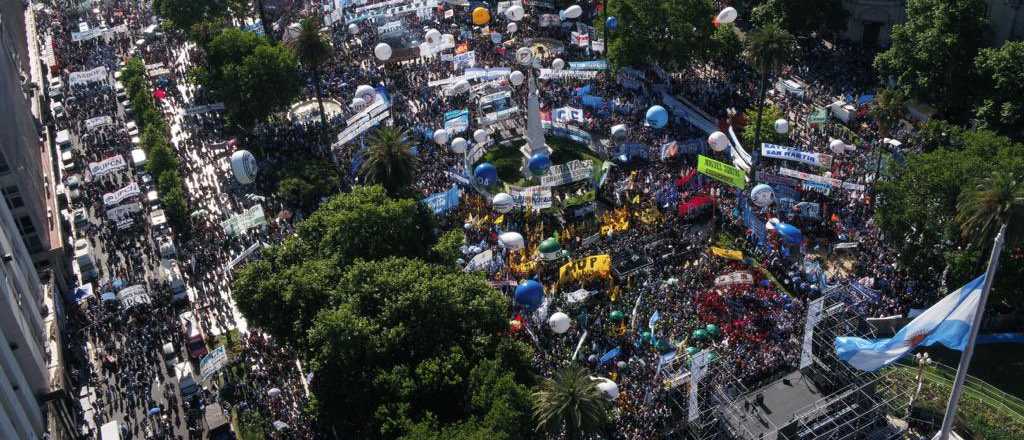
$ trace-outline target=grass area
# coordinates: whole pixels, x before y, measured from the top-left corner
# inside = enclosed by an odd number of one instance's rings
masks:
[[[1024,351],[1020,345],[1012,344],[983,344],[976,346],[970,368],[970,374],[986,382],[992,387],[1013,396],[1016,400],[1021,402],[1021,413],[1024,414],[1024,383],[1021,379],[1020,372],[1024,370]],[[939,346],[934,346],[927,349],[930,355],[935,359],[947,365],[957,365],[962,352],[952,350]]]
[[[534,184],[523,178],[520,172],[523,157],[519,149],[526,142],[518,142],[514,144],[500,146],[486,153],[481,160],[488,162],[494,165],[502,182],[520,186],[528,186]],[[595,173],[600,171],[603,161],[586,146],[567,139],[548,137],[545,142],[552,149],[551,160],[554,165],[564,164],[573,160],[590,160],[594,165]]]
[[[1024,403],[1018,398],[1011,396],[976,378],[969,377],[963,394],[960,401],[955,429],[966,438],[994,440],[1024,439]],[[940,423],[945,409],[955,372],[952,368],[941,365],[934,365],[926,368],[921,392],[914,404],[911,421],[920,428],[933,429]],[[883,379],[889,387],[883,387],[883,393],[887,389],[902,391],[913,390],[916,386],[916,366],[900,365]],[[896,408],[906,408],[907,400],[897,399]]]
[[[503,182],[518,185],[522,178],[520,171],[523,157],[518,147],[522,144],[514,146],[503,146],[491,150],[484,154],[482,161],[489,162],[494,165],[497,170],[498,176]]]

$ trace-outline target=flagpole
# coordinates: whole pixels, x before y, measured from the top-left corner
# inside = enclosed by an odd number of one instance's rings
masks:
[[[998,267],[999,257],[1003,247],[1006,228],[1004,223],[997,234],[990,258],[977,308],[973,320],[968,341],[960,360],[941,429],[932,440],[948,440],[956,414],[957,408],[973,353],[976,340],[980,327],[988,295]]]

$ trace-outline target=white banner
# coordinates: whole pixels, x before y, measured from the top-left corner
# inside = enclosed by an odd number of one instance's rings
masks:
[[[466,163],[470,164],[474,164],[482,158],[487,151],[486,147],[486,143],[479,143],[473,145],[473,147],[469,150],[467,154]]]
[[[574,160],[565,164],[555,166],[550,168],[549,172],[541,177],[541,185],[550,187],[572,183],[578,181],[592,177],[593,173],[593,163],[588,160]]]
[[[227,364],[228,360],[225,348],[223,345],[204,356],[200,362],[200,382],[205,382]]]
[[[92,130],[98,127],[111,124],[113,123],[113,119],[109,116],[101,116],[88,119],[85,122],[85,126],[87,130]]]
[[[88,164],[89,171],[93,178],[103,176],[110,173],[118,171],[126,167],[127,163],[121,155],[117,155],[98,162],[93,162]]]
[[[794,161],[818,167],[827,168],[831,168],[832,159],[832,155],[811,152],[807,152],[783,146],[767,143],[762,143],[761,149],[762,156],[771,158]]]
[[[115,222],[119,222],[125,219],[130,214],[138,212],[142,210],[141,203],[137,202],[114,207],[106,210],[106,215],[108,219]]]
[[[190,107],[184,110],[184,114],[187,116],[205,113],[213,111],[222,111],[226,108],[223,103],[212,103],[214,104],[203,105]]]
[[[475,67],[476,63],[476,58],[475,51],[469,51],[464,53],[454,55],[453,60],[453,65],[454,69],[462,69],[471,67]]]
[[[722,286],[742,284],[753,284],[754,280],[752,274],[746,271],[738,271],[717,277],[714,282],[716,286]]]
[[[138,196],[140,193],[140,188],[138,184],[133,182],[128,185],[111,193],[107,193],[103,195],[103,201],[106,206],[113,206],[118,204],[122,201],[127,198]]]
[[[85,84],[91,82],[107,80],[108,78],[107,68],[102,66],[89,70],[70,73],[68,81],[69,85]]]
[[[542,69],[540,71],[539,78],[544,80],[551,79],[594,79],[601,72],[595,71],[577,71],[567,70],[555,71],[552,69]]]
[[[251,228],[267,225],[267,223],[262,205],[258,204],[244,211],[229,218],[221,223],[223,229],[226,235],[234,236],[244,232]]]
[[[805,324],[805,331],[802,345],[801,358],[799,368],[803,369],[813,364],[813,336],[814,328],[821,319],[824,299],[824,296],[808,303],[807,316]]]
[[[229,262],[226,266],[226,271],[232,271],[234,267],[235,267],[249,257],[253,253],[258,249],[266,245],[261,242],[256,242],[250,246],[241,253],[236,257]]]
[[[584,122],[584,113],[582,109],[575,108],[570,106],[557,108],[552,111],[552,121],[555,122],[565,123],[570,122]]]
[[[552,195],[551,188],[543,186],[521,187],[510,185],[506,185],[506,192],[511,195],[518,207],[531,208],[535,210],[550,208],[552,205]]]
[[[856,191],[865,191],[864,185],[841,181],[837,179],[817,175],[798,171],[786,168],[780,168],[779,174],[783,176],[792,177],[802,180],[828,185],[835,187],[840,187],[847,190]]]

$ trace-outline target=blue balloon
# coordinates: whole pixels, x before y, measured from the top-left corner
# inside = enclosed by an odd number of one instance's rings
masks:
[[[779,223],[775,226],[776,230],[786,243],[792,245],[800,244],[802,240],[802,234],[800,230],[791,224],[785,223]]]
[[[552,164],[548,155],[540,153],[533,154],[528,161],[528,168],[533,175],[538,176],[545,174],[550,168]]]
[[[497,170],[493,164],[485,162],[477,166],[474,171],[474,176],[478,184],[485,186],[493,186],[498,182]]]
[[[613,16],[609,16],[606,20],[606,27],[610,30],[615,30],[617,27],[617,17]]]
[[[531,279],[521,283],[516,287],[514,297],[516,303],[524,307],[529,311],[535,310],[542,305],[544,297],[544,288],[539,282]]]
[[[666,109],[658,104],[649,108],[646,113],[646,120],[647,124],[654,128],[659,129],[665,127],[668,122],[668,113]]]

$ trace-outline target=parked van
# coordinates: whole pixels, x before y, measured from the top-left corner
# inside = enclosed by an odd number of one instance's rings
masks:
[[[79,269],[80,274],[84,280],[90,280],[94,278],[98,275],[91,246],[88,240],[84,239],[80,239],[75,242],[75,248],[74,253],[75,257],[75,261]]]
[[[172,342],[168,342],[162,346],[162,350],[164,361],[165,366],[169,372],[173,372],[178,359],[177,352],[176,348]]]
[[[172,303],[184,301],[188,299],[187,292],[187,288],[182,276],[177,262],[172,259],[163,259],[161,262],[161,275],[165,281],[169,283],[172,294]]]
[[[200,359],[208,353],[203,334],[201,329],[192,313],[193,312],[184,312],[179,315],[183,336],[186,342],[186,348],[190,357],[194,359]]]

